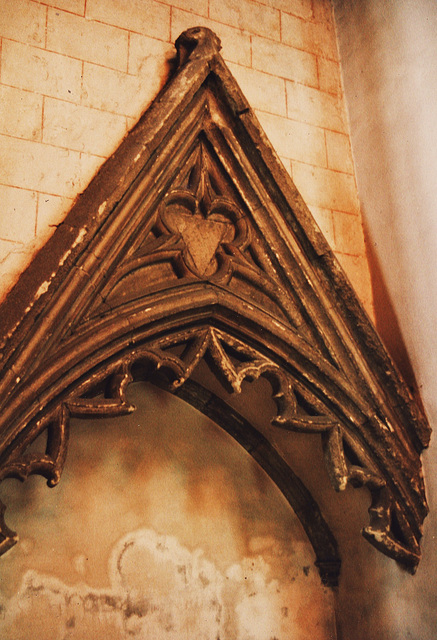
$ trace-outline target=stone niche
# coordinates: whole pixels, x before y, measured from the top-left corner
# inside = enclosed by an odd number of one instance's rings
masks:
[[[219,426],[182,400],[150,384],[136,382],[129,387],[129,398],[138,408],[130,416],[72,421],[70,451],[61,483],[48,493],[41,478],[32,477],[17,491],[15,479],[3,482],[2,499],[12,506],[8,510],[9,521],[20,530],[20,543],[2,559],[0,636],[5,639],[26,640],[31,637],[41,640],[96,638],[111,640],[129,638],[249,640],[326,639],[335,637],[332,590],[323,586],[314,563],[314,552],[297,517],[277,487],[243,447]]]

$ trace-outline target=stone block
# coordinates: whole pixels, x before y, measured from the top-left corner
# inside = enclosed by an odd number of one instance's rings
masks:
[[[79,178],[80,186],[80,191],[83,191],[96,174],[105,161],[105,158],[98,156],[86,153],[80,153],[80,174]]]
[[[0,0],[0,36],[28,44],[44,46],[45,37],[46,15],[46,6],[27,0]]]
[[[25,269],[31,261],[34,254],[34,250],[32,245],[25,246],[21,244],[8,243],[0,241],[0,253],[3,257],[0,261],[1,267],[0,290],[0,299],[3,299],[18,279],[20,275]]]
[[[330,210],[322,208],[312,205],[310,205],[309,208],[317,224],[322,232],[330,247],[333,249],[335,248],[334,225],[332,212]]]
[[[268,6],[299,17],[305,19],[311,19],[312,15],[313,15],[312,0],[263,0],[263,4],[266,4]]]
[[[313,17],[314,21],[318,22],[329,23],[333,24],[334,17],[333,16],[333,9],[332,0],[313,0]]]
[[[84,63],[84,69],[83,82],[82,103],[87,106],[131,117],[137,120],[143,111],[155,97],[162,84],[161,78],[151,77],[147,83],[142,77],[127,74],[88,63]]]
[[[336,252],[336,256],[359,298],[370,317],[374,319],[373,297],[369,270],[366,256],[352,256]]]
[[[201,16],[208,16],[208,0],[160,0],[162,3],[170,5],[174,8],[178,8],[183,9],[188,12]],[[193,15],[191,26],[198,26],[194,25],[193,21],[195,18]],[[203,21],[202,22],[202,26],[206,26]]]
[[[322,208],[345,212],[358,214],[360,211],[356,187],[354,176],[330,170],[320,167],[295,161],[292,165],[293,175],[293,179],[297,187],[308,205],[314,205]]]
[[[335,243],[335,250],[345,254],[360,256],[365,255],[365,249],[364,236],[361,218],[356,215],[334,211],[333,216]]]
[[[69,101],[80,102],[82,62],[62,55],[4,39],[2,49],[1,79],[3,83],[8,85],[53,97],[57,97]]]
[[[85,0],[50,0],[50,6],[63,10],[70,11],[68,12],[73,13],[84,16],[85,11]]]
[[[313,53],[313,49],[310,42],[308,26],[306,21],[289,14],[281,13],[281,40],[285,45]]]
[[[125,3],[118,0],[87,0],[86,7],[86,18],[112,25],[135,32],[169,41],[170,35],[170,7],[153,0],[148,0],[147,5],[141,0],[129,0],[129,4],[128,11]]]
[[[242,29],[246,29],[252,33],[280,41],[280,12],[276,10],[261,4],[256,4],[248,0],[210,0],[210,17],[219,22]]]
[[[37,142],[32,142],[15,138],[0,136],[0,183],[6,185],[70,197],[75,197],[82,187],[81,176],[81,161],[79,152],[59,148]]]
[[[287,158],[283,157],[280,157],[280,159],[282,163],[284,168],[289,175],[291,178],[292,176],[292,167],[291,160]]]
[[[60,223],[64,220],[65,216],[71,208],[73,201],[72,199],[55,196],[50,194],[38,193],[38,200],[37,221],[36,230],[36,235],[42,243],[46,242]]]
[[[252,108],[279,115],[286,116],[285,84],[284,80],[261,72],[237,65],[229,63],[229,68],[242,89]]]
[[[43,96],[4,85],[0,85],[0,133],[30,140],[41,140]],[[11,113],[15,115],[11,119]]]
[[[279,156],[303,162],[311,162],[317,165],[326,166],[326,154],[324,134],[322,129],[290,120],[286,118],[262,112],[257,112],[257,116],[270,141],[274,147]]]
[[[278,76],[314,87],[318,87],[318,77],[316,57],[312,54],[295,48],[260,37],[253,37],[252,42],[252,63],[254,68]]]
[[[225,60],[246,66],[251,66],[251,39],[249,34],[237,28],[231,27],[209,19],[202,18],[201,24],[213,30],[221,40],[222,46],[221,54]],[[174,42],[179,35],[185,30],[193,26],[193,17],[191,13],[173,8],[172,12],[171,35],[171,40]]]
[[[88,20],[82,17],[54,9],[49,9],[47,31],[47,48],[53,51],[115,69],[127,71],[128,47],[128,33],[124,30],[111,26]]]
[[[343,133],[347,131],[347,122],[343,100],[338,97],[310,87],[305,86],[296,82],[286,81],[287,97],[287,108],[288,118]]]
[[[309,52],[319,56],[333,60],[338,61],[338,53],[336,36],[332,20],[320,22],[308,21],[303,21],[296,17],[286,13],[281,13],[281,40],[286,44]]]
[[[320,57],[317,58],[319,83],[319,88],[323,91],[337,95],[342,95],[343,90],[342,89],[341,74],[340,65],[338,62]]]
[[[0,200],[1,204],[0,227],[0,238],[7,241],[25,243],[31,241],[35,235],[36,219],[37,195],[34,191],[25,190],[3,185],[0,185]]]
[[[134,127],[138,120],[138,118],[130,117],[131,116],[126,116],[127,128],[129,132],[133,127]]]
[[[16,243],[6,240],[2,240],[0,237],[0,265],[4,264],[6,260],[8,255],[13,248],[16,247]],[[0,284],[2,279],[0,277]],[[0,290],[1,288],[1,283],[0,285]]]
[[[129,51],[128,73],[134,75],[140,75],[149,83],[158,87],[157,92],[162,87],[169,75],[171,68],[171,61],[174,61],[176,57],[176,52],[173,44],[138,34],[133,33],[130,36]],[[143,90],[147,85],[143,81]]]
[[[85,62],[84,66],[82,102],[87,106],[127,116],[136,120],[155,97],[165,83],[171,67],[169,60],[175,56],[175,50],[172,44],[137,34],[133,33],[130,36],[128,74]]]
[[[328,163],[328,168],[351,174],[354,174],[354,167],[349,136],[347,135],[327,130],[325,131]]]
[[[113,153],[126,132],[126,121],[124,116],[111,113],[50,98],[46,98],[44,107],[43,142],[57,146],[107,157]]]

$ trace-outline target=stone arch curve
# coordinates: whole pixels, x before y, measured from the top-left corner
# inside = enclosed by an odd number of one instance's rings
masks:
[[[0,309],[3,353],[0,383],[0,478],[41,473],[53,484],[59,480],[67,449],[68,416],[129,411],[125,390],[136,366],[165,370],[172,389],[182,387],[200,360],[206,356],[228,388],[239,393],[242,380],[265,376],[271,383],[278,411],[273,424],[285,429],[321,434],[330,481],[338,492],[349,486],[367,488],[371,494],[370,521],[362,534],[380,550],[414,570],[419,560],[422,523],[427,511],[419,455],[429,438],[429,425],[398,373],[292,181],[281,166],[242,93],[219,55],[219,39],[206,28],[186,30],[176,42],[179,66],[169,83],[80,197],[66,219],[23,276]],[[27,452],[28,446],[43,429],[48,431],[47,451],[41,458]],[[2,549],[8,549],[15,540],[4,526]],[[93,398],[92,389],[106,381],[104,399]]]

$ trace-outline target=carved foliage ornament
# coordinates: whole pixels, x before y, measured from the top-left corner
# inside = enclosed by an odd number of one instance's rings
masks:
[[[59,481],[67,452],[69,416],[121,415],[134,410],[125,393],[132,379],[156,377],[175,393],[186,388],[185,398],[191,398],[190,377],[204,358],[230,392],[241,393],[242,381],[265,377],[270,381],[278,410],[271,423],[279,428],[321,434],[328,474],[334,488],[366,487],[372,495],[369,523],[362,533],[375,547],[414,570],[419,560],[422,523],[427,511],[419,455],[429,438],[429,427],[391,361],[343,273],[292,182],[281,165],[248,104],[219,54],[219,39],[205,27],[186,30],[177,40],[178,68],[169,83],[78,200],[65,221],[37,257],[0,308],[0,321],[4,331],[0,388],[0,479],[41,474],[53,485]],[[339,563],[335,541],[312,498],[289,472],[289,488],[299,486],[300,501],[289,496],[313,544],[326,583],[335,584]],[[259,453],[253,453],[287,495],[287,485],[278,454],[273,465]],[[17,541],[1,517],[0,552],[4,552]],[[47,434],[46,450],[43,454],[29,453],[29,447],[42,432]],[[206,404],[197,399],[194,404],[206,412]]]

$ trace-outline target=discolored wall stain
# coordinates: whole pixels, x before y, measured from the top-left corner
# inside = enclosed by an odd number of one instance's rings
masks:
[[[142,638],[208,640],[334,639],[332,593],[323,587],[314,565],[313,551],[294,513],[275,485],[242,447],[220,428],[184,402],[150,385],[139,383],[129,387],[130,398],[137,406],[137,411],[124,418],[74,422],[68,462],[60,485],[49,492],[40,478],[32,478],[19,488],[15,481],[5,481],[3,491],[9,492],[7,521],[21,532],[21,542],[1,559],[0,606],[0,637],[5,640],[58,640]]]
[[[260,555],[243,559],[223,573],[198,549],[191,551],[181,545],[175,537],[160,535],[149,529],[142,529],[124,536],[115,546],[111,555],[108,572],[109,587],[95,590],[85,583],[80,582],[72,586],[54,577],[30,570],[26,572],[17,593],[5,603],[4,616],[1,627],[7,638],[26,639],[30,631],[37,629],[39,639],[95,637],[91,633],[101,633],[106,638],[144,638],[155,637],[175,640],[185,636],[198,639],[226,638],[262,640],[273,637],[280,638],[297,637],[296,618],[288,613],[292,589],[271,576],[271,568]]]

